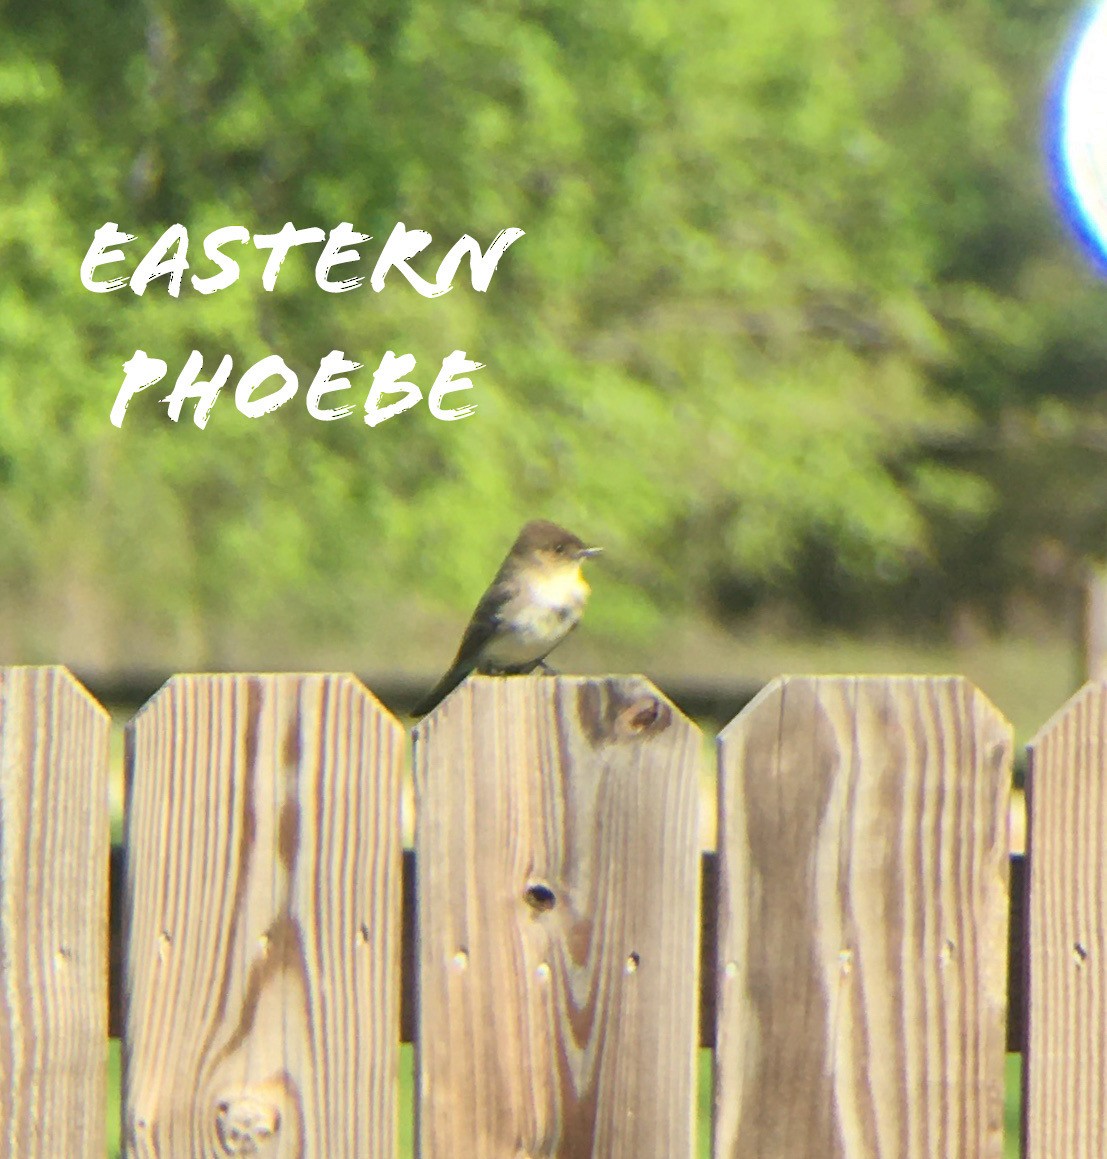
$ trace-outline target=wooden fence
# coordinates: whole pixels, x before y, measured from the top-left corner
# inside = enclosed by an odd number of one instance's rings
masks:
[[[64,668],[0,668],[0,1158],[79,1159],[103,1155],[108,1008],[122,1035],[124,1154],[167,1159],[248,1154],[279,1159],[394,1159],[400,1035],[416,1041],[416,1151],[425,1159],[690,1159],[695,1149],[697,1046],[714,1047],[713,1157],[718,1159],[998,1159],[1003,1154],[1004,1042],[1024,1050],[1023,1154],[1039,1159],[1103,1159],[1107,1134],[1107,683],[1089,684],[1047,723],[1031,747],[1027,859],[1011,849],[1011,729],[985,698],[962,678],[786,677],[765,688],[717,737],[717,853],[701,851],[701,789],[711,773],[701,732],[641,677],[472,679],[414,729],[415,851],[404,851],[399,803],[409,761],[403,729],[353,677],[338,675],[176,676],[127,725],[125,844],[109,856],[109,719]]]

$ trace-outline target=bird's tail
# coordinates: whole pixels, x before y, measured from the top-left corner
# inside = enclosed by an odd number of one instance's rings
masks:
[[[420,717],[429,713],[448,695],[463,682],[472,670],[472,666],[462,665],[454,665],[433,688],[411,711],[412,717]]]

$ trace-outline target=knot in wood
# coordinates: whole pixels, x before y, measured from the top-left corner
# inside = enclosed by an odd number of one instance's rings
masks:
[[[227,1155],[249,1155],[260,1154],[266,1145],[276,1134],[280,1126],[280,1110],[271,1103],[250,1094],[221,1100],[217,1106],[216,1125],[221,1147]]]
[[[527,902],[532,908],[539,912],[546,912],[554,907],[557,900],[556,895],[551,887],[543,882],[538,881],[530,883],[526,888],[524,895]]]
[[[639,698],[620,710],[616,720],[616,732],[625,736],[641,735],[664,730],[671,722],[671,712],[665,704],[655,697],[647,695]]]

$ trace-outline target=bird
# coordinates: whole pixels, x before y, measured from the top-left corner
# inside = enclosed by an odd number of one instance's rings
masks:
[[[575,628],[582,615],[590,590],[580,567],[585,560],[600,554],[603,548],[586,546],[580,538],[551,521],[533,520],[524,526],[477,606],[464,633],[456,657],[444,676],[411,712],[416,717],[429,713],[472,672],[488,675],[524,674],[539,668],[549,671],[544,658]]]

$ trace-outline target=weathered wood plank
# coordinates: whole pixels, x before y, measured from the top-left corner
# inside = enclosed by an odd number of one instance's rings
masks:
[[[771,686],[720,735],[718,1000],[714,1159],[768,1156],[794,1159],[998,1159],[1002,1155],[1010,759],[1010,728],[986,700],[961,678],[784,678]]]
[[[1030,1159],[1100,1159],[1107,1154],[1107,684],[1099,682],[1086,685],[1037,735],[1031,744],[1027,791],[1029,800],[1028,883],[1028,997],[1024,1091],[1025,1154]]]
[[[418,1124],[422,1159],[688,1159],[693,1148],[700,853],[698,819],[699,731],[642,679],[526,678],[469,680],[415,729],[416,839],[418,874]]]
[[[273,1159],[319,1156],[329,1159],[391,1159],[395,1152],[399,995],[401,848],[399,807],[404,741],[402,729],[351,676],[278,676],[178,676],[129,724],[128,732],[126,915],[127,1008],[124,1043],[124,1145],[127,1156],[160,1157],[261,1153]]]
[[[104,712],[63,668],[0,668],[0,1156],[4,1159],[101,1159],[104,1153],[108,926],[108,859],[110,835],[108,780],[110,722]]]

